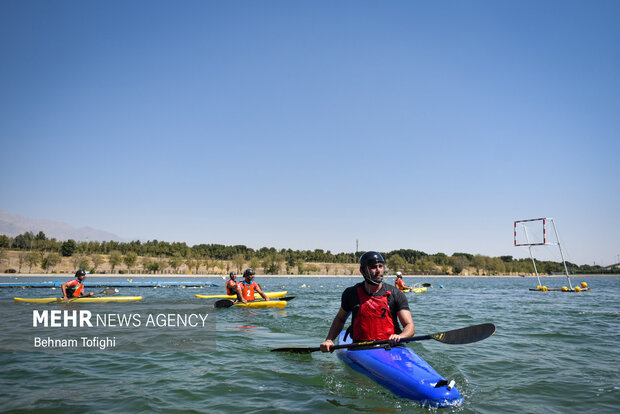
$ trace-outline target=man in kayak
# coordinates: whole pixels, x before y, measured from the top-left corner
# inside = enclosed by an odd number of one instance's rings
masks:
[[[66,303],[69,303],[69,298],[84,296],[93,296],[92,292],[87,295],[84,294],[84,287],[82,283],[86,276],[86,272],[80,268],[75,275],[77,280],[72,280],[65,283],[60,286],[62,290],[64,299]]]
[[[248,303],[248,301],[255,301],[255,291],[267,301],[271,300],[265,295],[265,294],[257,283],[253,281],[255,273],[253,269],[249,268],[244,271],[243,276],[245,280],[237,284],[237,293],[243,303]]]
[[[396,275],[395,286],[402,291],[403,290],[408,289],[413,290],[413,288],[405,285],[404,281],[402,278],[402,273],[400,272],[396,272]]]
[[[392,345],[398,343],[401,339],[414,336],[415,330],[406,295],[391,285],[382,282],[385,269],[385,261],[380,253],[374,251],[370,251],[363,254],[360,259],[360,271],[365,280],[347,289],[342,293],[341,306],[333,321],[325,341],[320,344],[321,352],[332,352],[333,341],[342,330],[350,313],[353,313],[351,326],[347,330],[354,342],[377,340],[389,340]],[[402,330],[399,321],[403,326]]]
[[[226,282],[226,289],[227,295],[237,295],[237,286],[238,284],[235,279],[236,279],[236,273],[235,271],[231,271],[229,275],[230,280]]]

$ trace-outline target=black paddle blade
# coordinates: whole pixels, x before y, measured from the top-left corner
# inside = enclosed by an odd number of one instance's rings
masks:
[[[233,306],[234,304],[235,303],[231,300],[227,299],[222,299],[215,302],[214,305],[215,308],[228,308]]]
[[[454,330],[434,334],[430,335],[431,338],[440,342],[448,344],[467,344],[483,340],[493,335],[496,329],[494,324],[490,323],[486,323],[484,324],[476,325]]]
[[[105,289],[99,294],[108,295],[106,296],[113,295],[119,292],[120,291],[116,288],[109,288],[109,287]]]
[[[279,348],[271,349],[271,352],[285,352],[297,354],[307,354],[318,351],[321,349],[318,347],[285,347],[283,348]]]

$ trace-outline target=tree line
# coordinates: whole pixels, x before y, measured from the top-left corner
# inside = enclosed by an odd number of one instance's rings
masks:
[[[75,257],[75,267],[96,270],[104,260],[100,255],[105,255],[113,271],[118,266],[123,264],[130,270],[139,265],[144,272],[157,273],[164,266],[177,270],[183,265],[198,272],[199,268],[240,269],[244,265],[255,268],[262,267],[266,274],[300,274],[311,273],[319,269],[312,263],[356,264],[363,252],[347,253],[334,253],[320,249],[310,250],[275,249],[266,247],[253,249],[243,245],[199,244],[190,247],[184,242],[167,242],[155,240],[143,242],[138,240],[129,242],[107,241],[79,241],[71,240],[61,241],[48,237],[41,231],[36,234],[28,232],[12,237],[0,234],[0,260],[5,260],[6,253],[2,250],[9,249],[28,252],[19,257],[28,267],[39,266],[46,271],[55,267],[65,257]],[[401,249],[382,253],[391,272],[401,271],[405,274],[465,274],[478,275],[533,274],[534,268],[530,259],[516,259],[511,256],[492,257],[458,252],[449,256],[443,253],[429,254],[422,251],[407,249]],[[563,263],[550,261],[535,261],[539,274],[563,273]],[[603,273],[601,266],[578,265],[567,262],[570,273]]]

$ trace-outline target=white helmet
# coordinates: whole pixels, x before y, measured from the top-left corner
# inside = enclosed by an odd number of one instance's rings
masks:
[[[401,276],[402,274],[399,270],[397,273],[396,271],[396,276]]]

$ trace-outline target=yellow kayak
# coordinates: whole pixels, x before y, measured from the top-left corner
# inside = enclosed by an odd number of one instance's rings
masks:
[[[427,291],[427,287],[418,287],[420,288],[406,289],[402,290],[403,293],[407,293],[411,292],[416,293],[422,293]]]
[[[83,297],[73,298],[69,299],[69,302],[90,303],[124,302],[137,301],[141,300],[143,296],[106,296],[102,297]],[[36,303],[64,303],[64,298],[24,298],[14,297],[15,302]]]
[[[262,300],[258,301],[252,301],[245,304],[242,302],[235,303],[234,306],[246,307],[253,308],[268,308],[270,307],[283,308],[287,305],[287,301],[283,301],[275,300],[267,301]]]
[[[215,298],[222,299],[230,299],[234,300],[238,297],[235,295],[226,295],[222,294],[216,295],[206,295],[196,294],[195,296],[198,298],[211,299]],[[285,296],[287,293],[287,291],[280,291],[276,292],[264,292],[267,297],[272,298],[277,298]],[[257,292],[256,295],[259,299],[261,297],[260,296]]]

